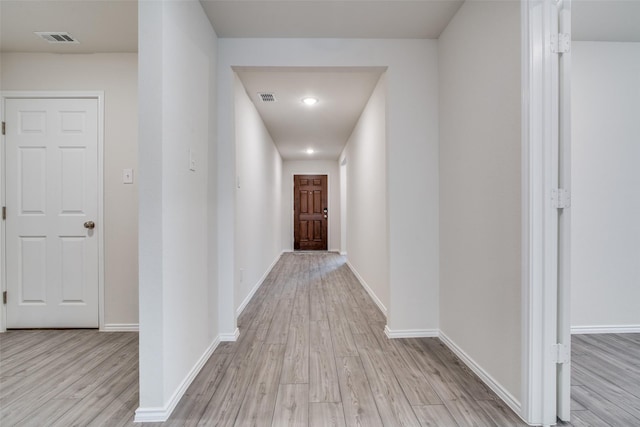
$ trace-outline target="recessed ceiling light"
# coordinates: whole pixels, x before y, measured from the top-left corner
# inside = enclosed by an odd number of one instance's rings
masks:
[[[317,98],[310,97],[306,97],[302,99],[302,101],[305,105],[312,106],[319,102]]]
[[[314,153],[314,150],[312,148],[308,148],[306,151],[306,153],[310,155]]]

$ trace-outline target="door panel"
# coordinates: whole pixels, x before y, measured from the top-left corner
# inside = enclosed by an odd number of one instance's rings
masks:
[[[7,328],[32,328],[65,327],[92,328],[98,327],[98,237],[95,229],[84,228],[85,221],[96,221],[98,208],[98,104],[96,99],[6,99],[6,197],[7,210],[6,231],[7,287]]]
[[[19,237],[19,243],[18,262],[17,266],[19,270],[18,282],[21,290],[19,297],[23,303],[40,304],[44,304],[46,300],[46,274],[47,270],[46,261],[46,236],[32,236],[30,237]]]
[[[328,219],[327,196],[327,175],[294,175],[294,250],[327,250],[327,227]]]

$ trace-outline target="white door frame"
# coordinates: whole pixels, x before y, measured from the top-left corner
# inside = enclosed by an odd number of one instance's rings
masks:
[[[559,142],[560,120],[559,91],[559,54],[552,52],[552,38],[558,35],[558,10],[560,6],[556,0],[522,0],[522,188],[523,230],[522,263],[522,416],[530,425],[555,425],[558,414],[558,370],[556,361],[557,349],[555,345],[559,342],[559,327],[568,317],[568,312],[563,313],[564,320],[558,318],[558,271],[559,240],[558,236],[559,214],[552,200],[553,190],[559,188]]]
[[[571,268],[571,223],[572,211],[569,206],[561,211],[559,216],[558,277],[558,343],[564,346],[565,353],[568,357],[568,361],[558,366],[558,376],[557,417],[564,421],[570,421],[571,391]],[[572,145],[571,95],[572,54],[570,50],[562,54],[559,61],[559,174],[559,187],[571,194],[572,190],[572,182],[571,178],[572,168],[571,143]],[[572,0],[562,0],[559,15],[559,31],[570,36],[572,32],[571,20],[572,16]]]
[[[104,172],[103,163],[104,127],[104,91],[1,91],[0,96],[0,116],[5,122],[5,101],[12,98],[23,99],[96,99],[98,103],[98,185],[98,212],[96,225],[98,242],[98,293],[99,329],[104,331],[104,205]],[[5,250],[6,222],[2,221],[0,228],[0,287],[3,292],[7,290],[6,275],[6,257]],[[2,139],[2,147],[0,151],[0,189],[2,206],[6,206],[5,171],[5,135],[0,135]],[[0,303],[0,332],[6,332],[6,306]]]

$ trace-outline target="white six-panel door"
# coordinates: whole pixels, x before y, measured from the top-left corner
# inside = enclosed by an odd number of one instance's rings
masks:
[[[52,328],[56,327],[97,328],[99,320],[98,243],[97,228],[91,229],[91,222],[98,220],[98,99],[6,99],[5,108],[6,132],[6,234],[7,328]]]

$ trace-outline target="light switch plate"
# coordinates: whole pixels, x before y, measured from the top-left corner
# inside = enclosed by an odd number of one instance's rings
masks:
[[[123,183],[126,184],[133,184],[133,169],[127,168],[129,169],[123,169]]]

